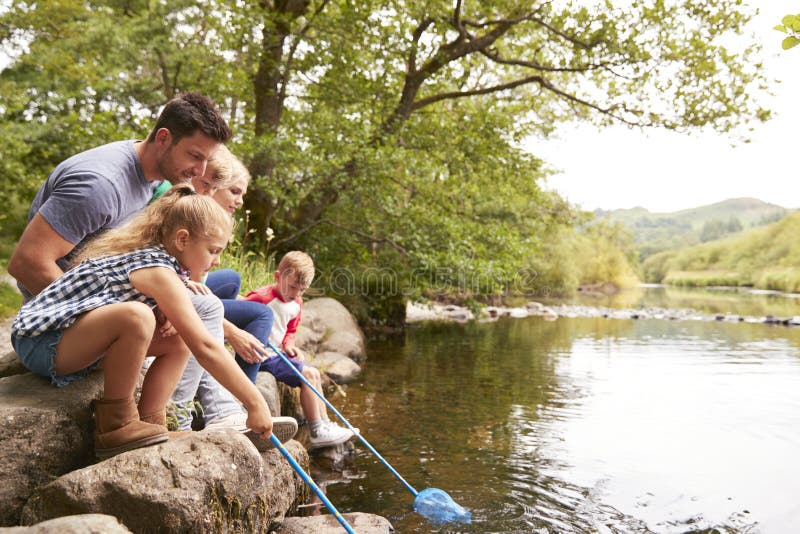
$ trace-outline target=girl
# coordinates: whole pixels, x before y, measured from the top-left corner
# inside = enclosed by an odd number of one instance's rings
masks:
[[[222,345],[210,335],[194,310],[182,278],[190,274],[204,274],[219,264],[219,257],[232,234],[231,216],[209,198],[198,195],[187,185],[176,186],[126,225],[109,231],[86,247],[79,258],[80,264],[65,273],[21,309],[12,327],[12,343],[23,364],[31,371],[50,379],[59,388],[84,376],[102,361],[104,372],[104,398],[94,400],[95,422],[95,453],[100,458],[165,441],[168,437],[163,421],[165,407],[191,351],[206,369],[248,408],[247,426],[266,440],[272,430],[272,421],[265,399],[243,374]],[[138,411],[133,396],[143,360],[148,354],[156,357],[144,378]],[[163,337],[156,329],[155,305],[180,335]]]
[[[272,325],[272,310],[260,304],[240,301],[236,299],[241,282],[238,272],[228,269],[211,272],[208,276],[192,276],[186,287],[200,295],[214,294],[221,299],[224,309],[223,336],[238,354],[267,354],[262,341],[252,334],[253,330],[269,332]],[[242,410],[234,398],[210,377],[193,357],[188,362],[171,398],[177,407],[177,421],[179,430],[190,430],[192,423],[192,411],[196,398],[201,403],[206,430],[229,429],[240,431],[246,430],[247,413]],[[200,195],[213,196],[217,203],[232,214],[240,206],[250,178],[248,171],[225,147],[221,147],[209,163],[204,176],[193,178],[192,185]],[[294,431],[288,426],[288,418],[280,418],[282,425],[276,431],[277,436],[282,442],[290,438]],[[224,174],[231,177],[226,183],[210,180],[209,177]]]
[[[264,347],[272,332],[283,341],[287,318],[282,315],[279,327],[273,332],[274,315],[272,305],[281,310],[280,302],[282,297],[268,305],[258,301],[245,300],[240,297],[241,277],[234,269],[221,269],[210,272],[204,284],[189,284],[191,289],[199,293],[211,292],[222,300],[224,308],[224,336],[236,352],[236,361],[251,381],[255,383],[259,370],[271,373],[280,381],[295,387],[300,387],[300,399],[304,414],[309,424],[311,449],[337,445],[348,440],[354,436],[353,432],[328,420],[325,403],[309,388],[299,380],[294,372],[285,366],[283,361]],[[231,173],[231,182],[212,190],[204,176],[192,181],[198,193],[211,195],[216,202],[233,215],[241,206],[250,181],[250,174],[242,162],[227,151],[230,159],[227,165],[220,156],[208,164],[206,174],[216,175],[218,166]],[[196,394],[203,406],[218,407],[224,400],[224,394],[213,381],[203,380],[197,373],[203,373],[199,368],[194,372],[189,364],[174,397],[176,404],[181,405],[193,400]],[[323,392],[321,373],[314,367],[303,363],[304,356],[292,343],[286,349],[294,365],[319,392]],[[244,424],[240,415],[234,414],[229,417],[212,422],[210,426]],[[191,421],[187,419],[178,425],[182,428],[189,428]],[[309,281],[313,278],[313,263],[311,263]],[[299,315],[295,318],[299,324]]]

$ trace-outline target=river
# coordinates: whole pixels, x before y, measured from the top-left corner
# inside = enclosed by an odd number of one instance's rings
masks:
[[[800,328],[731,322],[569,318],[552,321],[531,317],[483,323],[421,324],[408,329],[404,335],[369,342],[368,359],[357,382],[347,386],[347,399],[336,401],[343,413],[416,490],[438,486],[473,513],[473,523],[435,528],[412,510],[413,495],[360,445],[340,483],[327,485],[328,495],[340,511],[372,512],[389,518],[398,532],[715,532],[800,532],[800,504],[795,493],[800,483]],[[669,292],[661,288],[648,288],[600,302],[602,306],[681,305],[676,298],[691,299],[691,306],[709,313],[800,315],[797,300],[783,296],[721,292]]]

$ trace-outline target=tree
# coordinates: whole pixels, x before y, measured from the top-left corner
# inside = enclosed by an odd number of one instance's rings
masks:
[[[244,158],[256,178],[246,201],[257,244],[269,226],[276,231],[271,250],[309,249],[322,265],[365,269],[385,265],[414,275],[413,288],[438,283],[444,270],[476,281],[477,292],[494,292],[575,221],[576,212],[556,195],[541,188],[548,171],[545,164],[519,148],[524,137],[548,135],[559,123],[575,120],[683,130],[708,125],[725,132],[742,120],[769,116],[757,105],[753,89],[762,82],[754,45],[731,52],[724,44],[731,35],[739,35],[750,14],[739,0],[609,3],[588,6],[545,2],[433,0],[423,3],[400,0],[256,0],[222,1],[64,0],[56,3],[16,1],[0,18],[0,39],[16,60],[0,74],[1,124],[37,126],[17,132],[23,146],[41,147],[45,130],[65,138],[50,155],[121,136],[141,135],[160,104],[179,89],[198,89],[214,97],[227,112],[237,133],[234,150]]]
[[[743,227],[740,220],[736,216],[731,216],[729,219],[725,229],[727,233],[735,233],[741,231]]]
[[[710,219],[704,223],[700,233],[700,242],[704,243],[710,241],[716,240],[722,237],[726,232],[726,224],[722,221],[718,219]]]

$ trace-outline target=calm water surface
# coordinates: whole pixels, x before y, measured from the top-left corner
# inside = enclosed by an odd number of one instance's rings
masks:
[[[800,328],[771,327],[760,324],[656,320],[560,319],[551,323],[537,317],[484,323],[427,325],[412,328],[402,337],[371,342],[360,380],[347,388],[347,400],[336,401],[345,415],[417,490],[438,486],[474,513],[471,525],[445,526],[438,532],[714,532],[800,532],[800,459]],[[438,531],[412,511],[413,496],[365,449],[359,446],[352,465],[345,473],[345,482],[327,486],[329,497],[341,511],[364,511],[386,516],[400,533]]]

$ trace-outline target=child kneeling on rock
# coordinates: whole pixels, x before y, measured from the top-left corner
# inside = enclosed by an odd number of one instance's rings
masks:
[[[319,370],[303,363],[304,355],[295,345],[295,334],[301,319],[302,295],[308,289],[315,273],[313,261],[305,252],[293,251],[283,256],[274,275],[276,283],[258,288],[245,296],[245,300],[259,302],[271,308],[274,316],[271,332],[266,333],[262,342],[266,345],[267,338],[274,346],[281,346],[292,364],[319,393],[323,394],[321,376]],[[301,406],[309,425],[310,441],[309,449],[313,449],[338,445],[347,441],[355,436],[353,432],[329,420],[325,404],[276,353],[269,349],[270,356],[263,360],[256,354],[245,357],[237,354],[236,359],[245,374],[255,383],[258,371],[269,372],[279,381],[293,387],[300,387]]]
[[[183,280],[190,273],[206,272],[218,264],[220,255],[230,239],[233,221],[229,214],[210,198],[195,194],[189,185],[176,186],[126,225],[109,231],[86,246],[75,263],[81,261],[22,307],[12,326],[12,344],[24,366],[59,387],[81,378],[102,362],[104,373],[104,397],[94,400],[95,422],[95,453],[99,458],[166,441],[169,436],[163,420],[166,405],[191,352],[212,375],[244,404],[248,411],[247,427],[266,440],[273,429],[272,418],[263,396],[242,373],[224,347],[207,330],[195,311]],[[133,396],[143,361],[147,355],[156,356],[144,378],[138,410]],[[155,306],[179,335],[162,335],[154,310]]]

